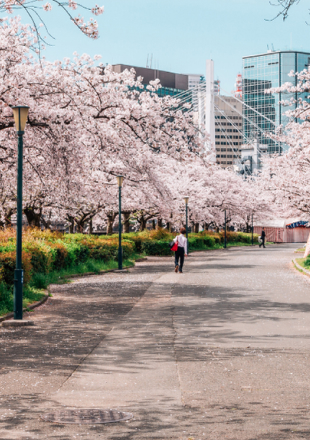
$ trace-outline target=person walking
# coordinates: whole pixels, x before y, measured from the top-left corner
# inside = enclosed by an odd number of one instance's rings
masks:
[[[265,248],[265,240],[266,234],[264,228],[264,227],[262,228],[261,239],[262,240],[261,243],[259,245],[260,248],[263,244],[263,248]]]
[[[173,241],[178,244],[178,248],[175,252],[175,272],[183,273],[183,271],[184,257],[187,256],[187,251],[188,249],[186,236],[186,230],[183,226],[180,230],[180,235],[176,236],[174,240]],[[179,265],[179,261],[180,259],[180,263]]]

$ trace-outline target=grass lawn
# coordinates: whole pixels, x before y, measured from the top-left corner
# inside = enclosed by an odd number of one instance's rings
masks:
[[[296,258],[296,262],[302,267],[308,270],[310,270],[310,264],[309,257],[305,258]]]

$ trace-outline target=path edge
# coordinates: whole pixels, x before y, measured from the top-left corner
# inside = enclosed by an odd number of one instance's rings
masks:
[[[298,271],[303,273],[304,274],[308,276],[310,276],[310,271],[304,268],[298,263],[297,263],[296,259],[294,259],[292,260],[295,267]]]

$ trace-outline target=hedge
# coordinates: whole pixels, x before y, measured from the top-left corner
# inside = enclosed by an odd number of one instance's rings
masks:
[[[89,259],[98,260],[105,262],[112,260],[117,260],[118,250],[118,241],[114,238],[106,238],[80,234],[67,234],[63,235],[57,232],[43,231],[36,229],[26,229],[23,234],[23,253],[22,257],[24,273],[24,280],[25,284],[29,283],[35,274],[47,274],[53,271],[73,267],[78,264],[85,262]],[[6,283],[9,287],[13,285],[16,257],[15,230],[7,231],[0,231],[0,283]],[[135,247],[134,243],[128,240],[123,240],[122,244],[124,260],[130,258],[135,251]]]

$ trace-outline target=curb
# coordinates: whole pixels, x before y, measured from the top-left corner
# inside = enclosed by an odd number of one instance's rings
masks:
[[[305,275],[310,276],[310,271],[306,269],[299,265],[299,263],[297,263],[296,259],[291,260],[293,261],[293,263],[297,269],[305,274]]]
[[[69,275],[59,279],[66,279],[79,278],[91,276],[96,275],[101,275],[101,274],[117,272],[119,270],[117,269],[111,269],[109,270],[105,270],[97,272],[89,272],[81,274],[77,274]],[[135,266],[124,266],[123,269],[124,271]],[[137,260],[134,261],[137,262]]]
[[[49,297],[50,293],[49,288],[43,290],[48,293],[39,301],[28,306],[24,308],[23,307],[23,312],[27,312],[28,310],[32,310],[38,307],[46,302]],[[4,317],[0,317],[0,323],[1,323],[14,317],[14,312],[12,312],[8,314],[3,316]]]

